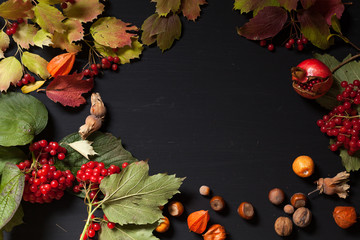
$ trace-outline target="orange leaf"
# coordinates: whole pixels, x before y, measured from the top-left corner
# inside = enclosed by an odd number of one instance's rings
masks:
[[[70,72],[73,66],[75,59],[75,54],[77,53],[63,53],[65,54],[61,54],[55,57],[48,63],[47,68],[48,72],[54,77],[66,75]]]

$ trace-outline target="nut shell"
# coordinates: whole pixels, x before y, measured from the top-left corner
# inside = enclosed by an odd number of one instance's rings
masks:
[[[254,217],[255,212],[252,204],[247,202],[242,202],[239,206],[237,210],[238,213],[243,219],[250,220]]]
[[[305,194],[301,193],[296,193],[291,197],[290,201],[292,206],[295,208],[305,207],[307,202],[307,198]]]
[[[282,217],[277,218],[274,225],[275,232],[280,236],[289,236],[292,232],[293,228],[293,224],[290,218],[281,216]]]
[[[165,232],[169,229],[170,225],[170,222],[168,218],[166,217],[165,217],[161,220],[164,220],[156,227],[155,231],[160,233],[164,233]]]
[[[285,213],[289,214],[293,214],[295,210],[293,206],[289,204],[285,205],[283,210],[284,210]]]
[[[293,221],[296,226],[301,227],[301,228],[306,227],[310,224],[312,219],[312,215],[311,211],[307,208],[303,207],[300,207],[294,212],[293,217]]]
[[[203,185],[199,188],[199,193],[204,196],[209,196],[210,194],[210,188],[208,187],[209,186]]]
[[[182,215],[184,211],[184,208],[182,203],[177,201],[173,201],[169,203],[168,207],[168,211],[171,216],[177,217]]]
[[[269,200],[272,204],[276,205],[280,205],[284,200],[285,199],[285,195],[283,191],[279,188],[275,188],[271,190],[270,191],[268,195]]]
[[[225,203],[224,199],[220,196],[215,196],[211,198],[210,203],[211,208],[215,211],[222,211],[225,207]]]

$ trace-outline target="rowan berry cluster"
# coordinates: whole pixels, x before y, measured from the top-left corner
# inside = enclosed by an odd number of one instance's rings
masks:
[[[118,69],[118,65],[120,62],[120,58],[116,56],[115,57],[109,56],[105,58],[102,58],[101,60],[101,64],[99,63],[95,64],[91,64],[89,69],[86,69],[83,71],[85,76],[93,77],[98,75],[100,70],[103,69],[110,69],[114,71],[117,71]],[[116,50],[115,48],[114,50]]]
[[[13,22],[7,26],[7,28],[5,32],[6,32],[6,34],[10,36],[16,33],[17,31],[17,29],[19,25],[20,24],[24,22],[24,19],[22,18],[18,18],[17,21]]]

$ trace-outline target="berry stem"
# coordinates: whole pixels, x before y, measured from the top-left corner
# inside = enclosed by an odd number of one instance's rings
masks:
[[[346,64],[350,62],[359,57],[360,57],[360,54],[356,54],[358,55],[355,55],[344,61],[330,71],[333,73]]]

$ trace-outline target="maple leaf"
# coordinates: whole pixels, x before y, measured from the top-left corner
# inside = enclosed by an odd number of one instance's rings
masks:
[[[97,16],[101,14],[104,10],[104,5],[97,0],[77,0],[75,4],[71,4],[68,8],[64,9],[64,13],[67,17],[80,20],[82,22],[89,22],[97,18]]]
[[[54,32],[61,33],[65,31],[66,26],[62,22],[65,18],[60,11],[56,8],[52,6],[40,2],[34,7],[34,11],[36,19],[35,20],[37,24],[48,32],[54,34]]]
[[[200,10],[201,12],[200,5],[202,5],[207,4],[206,0],[183,0],[182,2],[181,9],[183,13],[184,16],[189,20],[195,21],[200,15]]]
[[[83,39],[84,34],[84,30],[82,25],[80,21],[75,19],[68,19],[64,22],[67,27],[67,37],[70,43],[76,41]]]
[[[10,85],[10,83],[14,84],[14,85],[21,79],[22,75],[23,68],[21,64],[15,57],[11,56],[11,57],[4,58],[0,63],[0,91],[4,91],[6,92]]]
[[[93,87],[93,78],[86,79],[88,80],[83,80],[84,74],[82,73],[75,73],[71,75],[58,76],[50,83],[46,89],[46,94],[52,101],[61,103],[64,106],[76,107],[86,102],[86,101],[82,94],[90,91]]]
[[[344,11],[344,5],[341,0],[317,0],[310,8],[312,11],[320,13],[326,20],[328,25],[331,25],[331,19],[334,14],[336,14],[336,16],[339,20],[340,19]]]
[[[285,23],[288,18],[287,11],[280,7],[275,7],[269,6],[271,7],[266,7],[260,11],[258,14],[242,27],[238,28],[238,34],[252,40],[260,40],[272,37],[279,33],[283,27]]]
[[[298,9],[297,8],[297,5],[299,0],[279,0],[277,1],[281,4],[279,5],[285,8],[285,9],[289,11],[294,10]]]
[[[21,23],[23,24],[19,24],[19,26],[15,34],[12,35],[15,42],[25,49],[29,49],[30,47],[30,45],[34,45],[34,41],[33,40],[38,30],[35,26],[35,25],[28,23]]]
[[[51,46],[54,48],[62,48],[60,49],[65,50],[68,52],[79,52],[81,49],[81,45],[77,45],[73,43],[69,42],[68,35],[67,33],[63,34],[55,32],[53,35],[52,41],[53,43]]]
[[[95,41],[102,45],[107,46],[113,48],[120,48],[126,46],[126,45],[131,46],[132,40],[130,39],[138,34],[132,33],[127,32],[130,31],[136,31],[139,29],[135,26],[131,26],[131,23],[126,23],[114,17],[104,17],[99,19],[91,26],[90,31]]]
[[[168,13],[173,12],[173,13],[177,12],[180,7],[181,3],[181,1],[179,0],[151,0],[151,2],[156,2],[156,13],[161,16],[167,16]]]
[[[31,2],[31,0],[10,0],[3,2],[0,6],[0,16],[6,19],[15,20],[19,18],[33,18],[34,14],[33,9],[32,11],[33,6]]]
[[[36,34],[33,39],[34,43],[34,45],[42,48],[44,46],[50,46],[52,44],[52,40],[51,40],[53,35],[52,34],[47,32],[43,29],[40,29]]]
[[[9,46],[10,42],[10,38],[9,37],[4,31],[0,31],[0,58],[4,58],[5,57],[4,55],[4,51],[6,51]]]
[[[259,11],[265,7],[270,6],[280,6],[279,2],[276,0],[250,0],[252,1],[246,0],[235,0],[234,5],[234,9],[236,10],[240,10],[242,14],[243,13],[247,13],[251,11],[254,11],[253,15],[256,16]]]

